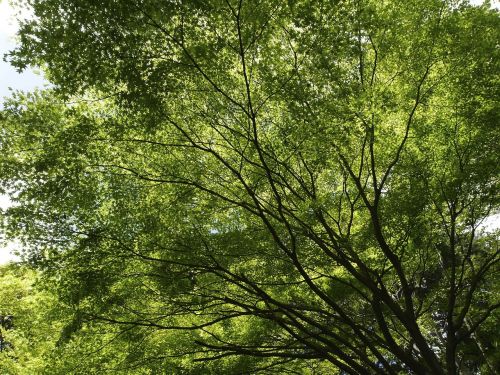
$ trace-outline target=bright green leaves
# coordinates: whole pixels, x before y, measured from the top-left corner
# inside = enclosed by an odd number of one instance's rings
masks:
[[[2,346],[0,353],[0,372],[8,374],[43,373],[51,353],[55,346],[60,330],[66,319],[64,308],[55,309],[57,304],[55,296],[48,291],[41,291],[36,284],[36,273],[22,266],[11,264],[0,267],[0,314],[5,315],[12,315],[13,325],[10,329],[0,327],[4,345],[8,341],[8,346]]]

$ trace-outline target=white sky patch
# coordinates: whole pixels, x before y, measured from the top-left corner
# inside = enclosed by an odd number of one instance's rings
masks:
[[[1,210],[5,210],[7,208],[11,206],[11,202],[8,196],[3,194],[0,194],[0,208]]]
[[[22,8],[17,7],[15,8],[12,6],[10,1],[6,0],[0,0],[0,32],[1,38],[6,40],[14,46],[15,40],[15,35],[18,30],[18,19],[29,19],[33,17],[33,13],[30,8],[26,5]]]
[[[16,241],[9,241],[8,243],[4,243],[0,244],[0,265],[6,264],[10,262],[17,262],[21,259],[16,255],[15,254],[20,251],[21,247],[21,245]]]
[[[492,0],[494,1],[490,1],[492,9],[493,8],[499,9],[500,7],[500,1],[498,0]],[[484,1],[485,0],[470,0],[470,3],[473,5],[482,5]]]
[[[19,259],[14,253],[20,250],[20,244],[15,241],[4,241],[2,233],[0,235],[0,265],[5,264],[12,261],[18,261]],[[11,206],[12,204],[8,196],[0,193],[0,212],[1,212]]]
[[[481,224],[480,223],[479,230],[480,230],[486,233],[491,233],[499,229],[500,229],[500,213],[498,213],[489,216],[485,218]]]
[[[14,35],[17,29],[16,22],[12,18],[14,15],[14,11],[7,1],[4,0],[0,2],[0,16],[2,20],[0,24],[0,35],[5,36]]]
[[[28,69],[22,73],[19,73],[5,61],[3,61],[4,55],[16,47],[16,33],[18,29],[18,17],[23,19],[31,17],[30,11],[27,8],[20,11],[14,9],[7,0],[0,0],[0,108],[5,97],[11,96],[12,90],[30,91],[37,87],[41,88],[48,83],[43,78],[41,74],[35,73],[33,69]]]
[[[10,96],[13,90],[31,91],[37,87],[43,88],[47,83],[43,78],[41,74],[36,74],[32,69],[28,69],[22,73],[19,73],[5,61],[3,61],[4,55],[16,47],[16,33],[18,29],[18,18],[25,19],[31,17],[31,12],[26,7],[20,11],[13,8],[8,0],[0,0],[0,109],[3,105],[4,97]],[[20,259],[13,253],[20,249],[20,244],[14,241],[4,241],[0,233],[0,265],[13,261],[17,261]],[[7,195],[0,195],[0,209],[4,210],[12,205]]]

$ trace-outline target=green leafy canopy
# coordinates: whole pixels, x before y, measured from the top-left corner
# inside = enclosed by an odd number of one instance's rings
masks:
[[[498,211],[499,77],[499,15],[486,4],[476,8],[462,1],[421,0],[281,1],[29,0],[36,17],[23,23],[19,47],[6,57],[21,70],[32,64],[43,68],[53,87],[47,91],[12,96],[1,113],[0,170],[2,188],[12,193],[14,205],[6,212],[4,230],[24,243],[26,262],[40,270],[43,281],[74,318],[66,318],[50,373],[78,372],[171,373],[429,374],[492,373],[498,366],[498,234],[483,232],[481,222]]]

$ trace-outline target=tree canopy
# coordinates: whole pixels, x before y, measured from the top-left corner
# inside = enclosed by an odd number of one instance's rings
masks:
[[[493,373],[500,363],[496,330],[499,321],[498,234],[482,231],[481,223],[499,209],[499,13],[488,6],[474,7],[462,1],[424,0],[285,1],[29,0],[36,16],[21,26],[19,48],[6,57],[21,70],[32,64],[42,68],[52,85],[47,91],[13,95],[1,113],[0,170],[2,189],[11,194],[14,204],[5,214],[4,231],[23,242],[26,262],[40,270],[43,281],[68,311],[59,343],[75,361],[87,361],[86,372],[167,373],[432,374]]]

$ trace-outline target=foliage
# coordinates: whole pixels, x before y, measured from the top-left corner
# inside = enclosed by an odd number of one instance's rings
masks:
[[[467,371],[489,373],[499,364],[495,326],[498,321],[498,236],[481,232],[481,221],[498,210],[499,76],[499,12],[454,1],[211,1],[32,0],[36,18],[25,23],[20,32],[21,46],[8,57],[21,70],[31,63],[43,67],[54,86],[50,91],[13,96],[2,113],[1,170],[3,189],[13,192],[14,205],[7,214],[6,232],[24,241],[27,261],[41,269],[46,283],[56,288],[59,301],[73,310],[74,317],[63,331],[72,359],[98,345],[91,336],[98,331],[115,338],[89,358],[91,371],[202,373],[237,373],[456,374]]]
[[[61,324],[61,314],[57,314],[53,309],[56,302],[55,296],[47,292],[37,291],[34,286],[35,278],[34,272],[18,265],[12,264],[0,267],[0,316],[11,316],[12,324],[8,327],[3,324],[0,328],[0,334],[3,338],[5,344],[0,352],[0,374],[19,374],[40,373],[46,365],[45,361],[56,341],[58,329]]]

